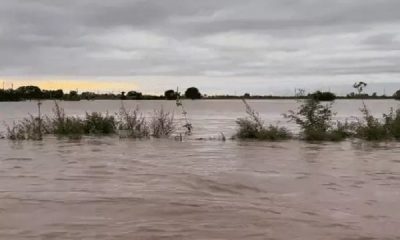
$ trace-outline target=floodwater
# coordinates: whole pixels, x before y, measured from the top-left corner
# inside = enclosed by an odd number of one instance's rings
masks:
[[[142,239],[234,239],[340,239],[345,240],[400,239],[400,213],[398,206],[400,199],[400,143],[368,143],[357,141],[313,144],[297,141],[274,142],[208,141],[195,139],[216,136],[222,132],[229,137],[234,131],[236,118],[244,115],[241,101],[189,101],[184,103],[195,128],[194,136],[182,142],[167,139],[139,141],[105,137],[76,140],[57,139],[50,137],[40,142],[24,142],[16,143],[0,139],[0,239],[119,239],[123,240]],[[296,107],[295,101],[249,101],[266,120],[296,129],[281,117],[281,113]],[[69,114],[81,114],[85,111],[118,111],[120,101],[97,101],[93,102],[67,102],[62,104]],[[27,112],[35,113],[35,103],[0,103],[0,121],[12,122],[25,116]],[[335,108],[340,119],[356,115],[361,101],[336,101]],[[145,113],[150,113],[152,109],[161,105],[170,110],[174,109],[173,102],[144,101],[123,103],[129,108],[137,103]],[[367,101],[374,114],[385,112],[391,107],[397,107],[396,101]],[[43,113],[51,112],[51,102],[44,102]],[[175,108],[175,115],[179,118],[179,111]]]

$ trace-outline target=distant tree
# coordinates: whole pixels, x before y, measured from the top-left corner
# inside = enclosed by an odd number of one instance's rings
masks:
[[[129,91],[127,94],[128,99],[137,99],[135,100],[141,99],[143,98],[143,94],[141,92],[133,91]]]
[[[192,87],[188,88],[185,92],[185,97],[193,100],[194,99],[198,99],[202,98],[202,96],[198,89],[194,87]]]
[[[30,99],[28,100],[35,99],[39,99],[43,97],[43,94],[40,88],[36,86],[21,86],[23,87],[19,87],[16,91],[19,96],[24,99]]]
[[[63,90],[59,89],[60,90],[42,90],[42,98],[45,99],[62,99],[64,95]]]
[[[11,89],[6,90],[0,89],[0,101],[19,101],[21,100],[21,96],[16,93],[17,92]]]
[[[70,91],[70,94],[69,92],[70,97],[77,97],[78,96],[78,92],[76,91]]]
[[[122,91],[120,97],[121,100],[125,100],[127,97],[125,95],[125,91]]]
[[[393,96],[396,100],[400,100],[400,90],[399,90],[395,92]]]
[[[335,94],[330,92],[325,92],[317,91],[308,95],[315,100],[320,101],[334,101],[336,99],[336,95]]]
[[[67,97],[67,100],[74,101],[79,101],[80,99],[80,98],[77,91],[70,91]]]
[[[52,91],[52,97],[55,99],[62,99],[64,95],[64,93],[62,89],[57,89],[59,90]]]
[[[250,98],[250,94],[249,93],[245,93],[243,97],[246,98]]]
[[[96,95],[96,93],[92,92],[82,92],[81,94],[81,98],[83,99],[90,100],[94,99]]]
[[[170,90],[165,91],[164,96],[167,100],[176,100],[178,96],[178,93],[173,90],[170,89]]]
[[[357,95],[353,92],[352,92],[348,94],[347,93],[347,98],[353,98]]]

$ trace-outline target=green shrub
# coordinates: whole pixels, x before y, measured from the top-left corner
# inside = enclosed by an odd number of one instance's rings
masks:
[[[336,124],[332,121],[333,117],[336,113],[332,112],[332,104],[328,104],[324,105],[320,103],[321,102],[314,98],[305,99],[303,104],[301,104],[297,112],[293,111],[289,111],[289,113],[284,116],[299,125],[301,129],[300,135],[302,139],[309,141],[339,141],[343,140],[351,135],[347,123],[343,124],[344,123],[337,122]]]
[[[77,137],[82,135],[85,133],[84,128],[85,125],[83,120],[77,117],[67,117],[65,114],[64,109],[63,109],[59,106],[57,102],[55,102],[55,107],[53,108],[54,118],[48,118],[47,122],[49,122],[52,127],[52,133],[58,135],[64,135],[73,136]]]
[[[111,116],[107,114],[103,115],[103,114],[96,112],[92,112],[94,113],[86,113],[86,116],[84,122],[84,133],[87,134],[111,134],[115,133],[116,123],[114,116]]]
[[[267,127],[264,126],[264,123],[259,115],[259,113],[252,109],[250,105],[244,99],[242,100],[245,105],[248,116],[247,118],[239,118],[236,122],[238,126],[237,131],[233,138],[246,139],[254,139],[268,141],[273,141],[290,139],[292,136],[290,132],[286,128],[270,125]]]
[[[257,139],[262,140],[272,140],[270,141],[285,140],[289,139],[293,136],[292,135],[289,130],[283,127],[282,127],[270,125],[266,128],[264,128],[258,133],[257,138]]]
[[[400,109],[398,109],[395,111],[394,112],[393,107],[388,114],[384,114],[384,125],[389,135],[393,138],[397,140],[400,140]]]
[[[64,135],[79,136],[84,134],[85,133],[84,128],[85,125],[82,119],[75,117],[67,117],[61,122],[54,122],[53,129],[53,133],[57,135]]]
[[[237,131],[235,136],[240,139],[256,139],[260,130],[259,125],[249,119],[239,118],[236,122],[239,127]]]
[[[369,111],[364,102],[363,103],[363,108],[361,108],[361,111],[363,115],[362,119],[357,122],[355,126],[355,136],[358,138],[363,139],[369,141],[373,141],[386,140],[391,138],[391,137],[386,126],[378,119],[371,115]]]

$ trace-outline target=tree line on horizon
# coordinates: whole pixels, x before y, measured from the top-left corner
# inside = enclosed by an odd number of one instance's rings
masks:
[[[117,99],[128,100],[175,100],[179,98],[192,99],[243,99],[285,99],[300,98],[296,96],[250,95],[248,92],[243,95],[217,95],[209,96],[201,94],[198,88],[194,87],[188,87],[182,96],[178,90],[169,89],[165,91],[163,95],[147,95],[137,91],[122,92],[117,94],[111,93],[98,93],[86,91],[79,93],[76,91],[70,91],[66,94],[62,89],[54,90],[43,90],[36,86],[22,86],[16,89],[0,89],[0,101],[20,101],[41,99],[46,100],[54,99],[55,100],[75,101],[84,100],[113,100]],[[379,96],[375,93],[370,95],[366,93],[355,93],[353,92],[344,96],[338,96],[331,92],[316,91],[316,92],[305,95],[303,97],[311,97],[320,101],[332,101],[338,98],[341,99],[380,99],[393,98],[400,101],[400,89],[394,93],[394,96]]]
[[[66,93],[61,89],[55,90],[43,90],[36,86],[22,86],[16,89],[0,89],[0,101],[14,101],[37,100],[39,99],[48,100],[52,99],[57,100],[73,101],[86,100],[106,99],[114,100],[112,99],[133,100],[161,100],[165,99],[170,100],[176,100],[177,98],[198,99],[204,98],[200,91],[196,87],[192,87],[188,88],[182,96],[178,91],[170,90],[165,91],[164,95],[147,95],[137,91],[122,92],[117,94],[111,93],[98,93],[86,91],[79,93],[77,91],[73,90]]]

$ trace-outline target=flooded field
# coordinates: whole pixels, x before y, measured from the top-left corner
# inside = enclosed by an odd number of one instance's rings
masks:
[[[345,240],[388,239],[400,239],[400,213],[397,209],[400,198],[400,143],[367,143],[359,141],[313,144],[297,141],[276,142],[200,141],[195,139],[216,136],[222,131],[228,137],[234,133],[236,117],[244,116],[244,108],[240,101],[188,101],[184,103],[194,127],[194,135],[182,142],[167,139],[139,141],[114,138],[85,138],[81,140],[66,140],[49,137],[40,142],[24,142],[16,143],[0,139],[0,239],[119,239],[123,240],[140,239],[300,239],[341,239]],[[266,120],[296,129],[294,125],[288,124],[281,114],[296,107],[296,101],[275,101],[248,101]],[[117,112],[121,103],[117,101],[63,102],[67,113],[79,115],[87,111]],[[0,103],[0,121],[12,122],[37,111],[34,101],[22,103]],[[357,116],[361,101],[344,101],[335,102],[334,107],[340,119]],[[161,105],[166,109],[174,110],[177,118],[180,114],[172,102],[160,101],[125,102],[127,108],[139,104],[143,112],[150,113]],[[378,116],[392,107],[397,107],[398,102],[387,100],[366,101],[373,113]],[[52,102],[44,102],[43,113],[51,113]]]

